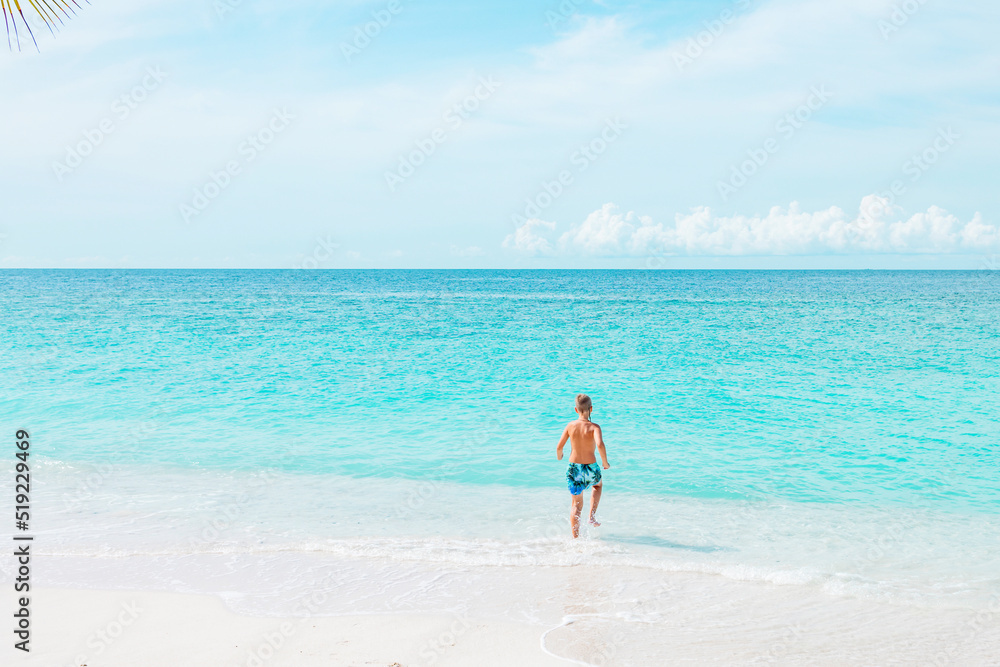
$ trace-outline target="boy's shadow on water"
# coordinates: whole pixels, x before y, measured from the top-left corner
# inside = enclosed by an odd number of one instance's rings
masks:
[[[620,542],[638,545],[669,549],[680,549],[705,553],[727,552],[738,551],[732,547],[711,546],[701,546],[680,544],[654,536],[636,536],[604,535],[605,541]]]

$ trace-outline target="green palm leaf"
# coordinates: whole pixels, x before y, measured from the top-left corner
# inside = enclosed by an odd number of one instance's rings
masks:
[[[24,0],[30,16],[32,9],[52,34],[60,25],[64,25],[63,17],[69,18],[77,12],[69,3],[81,8],[76,0]],[[38,45],[30,25],[21,5],[21,0],[0,0],[0,6],[3,10],[5,24],[8,40],[8,46],[12,50],[11,34],[12,30],[19,52],[21,49],[21,31],[25,30],[38,50]],[[23,29],[19,31],[18,24],[18,17],[22,23]]]

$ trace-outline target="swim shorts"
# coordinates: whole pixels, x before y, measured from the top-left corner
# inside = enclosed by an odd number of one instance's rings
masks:
[[[570,463],[566,475],[569,490],[572,495],[580,495],[588,488],[601,482],[602,476],[601,471],[601,467],[597,462],[589,464]]]

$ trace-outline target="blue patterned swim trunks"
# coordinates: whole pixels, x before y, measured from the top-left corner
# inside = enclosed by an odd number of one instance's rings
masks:
[[[569,490],[572,495],[580,495],[588,488],[601,482],[602,476],[601,471],[601,467],[597,462],[589,464],[570,463],[566,475]]]

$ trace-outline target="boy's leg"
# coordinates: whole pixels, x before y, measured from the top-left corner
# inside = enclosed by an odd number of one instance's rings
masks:
[[[600,524],[595,517],[602,493],[602,484],[600,483],[593,486],[589,523],[595,526],[600,526]]]
[[[580,518],[583,507],[583,499],[582,493],[577,495],[571,495],[571,524],[572,534],[575,539],[579,536],[579,530]]]

